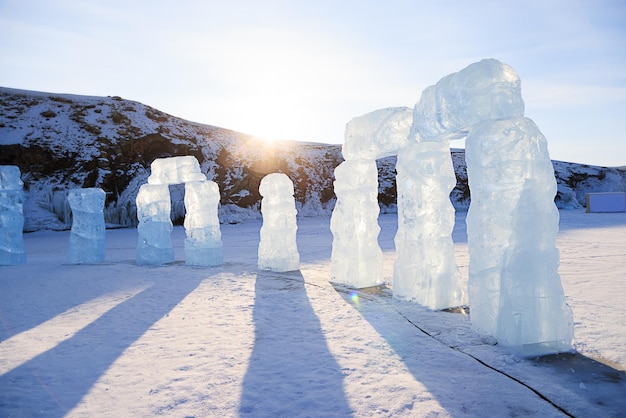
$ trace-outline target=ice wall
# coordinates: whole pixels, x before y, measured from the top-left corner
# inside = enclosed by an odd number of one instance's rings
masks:
[[[23,229],[24,221],[23,210],[24,196],[20,170],[17,166],[4,165],[0,167],[0,265],[11,265],[25,263],[26,259],[23,242]]]
[[[451,235],[455,220],[455,211],[448,197],[456,182],[448,141],[440,142],[416,142],[399,151],[396,165],[397,175],[398,209],[398,229],[395,239],[397,257],[393,272],[393,296],[399,299],[415,301],[431,309],[442,309],[460,306],[464,303],[464,293],[461,286],[460,274],[454,259],[454,247]]]
[[[218,212],[220,197],[218,185],[212,181],[193,181],[185,184],[185,195],[184,200],[186,211],[184,225],[186,233],[185,248],[185,265],[200,266],[217,266],[223,263],[223,248]]]
[[[470,257],[469,288],[472,325],[495,337],[501,345],[513,347],[523,355],[539,355],[570,350],[573,336],[573,314],[566,302],[558,271],[559,253],[555,245],[558,228],[559,215],[553,199],[556,193],[556,181],[545,138],[530,118],[519,118],[483,122],[472,129],[466,140],[466,157],[472,200],[467,217],[468,241]]]
[[[105,258],[105,241],[106,229],[103,212],[106,194],[102,189],[98,188],[71,189],[66,197],[71,208],[73,218],[69,241],[69,246],[67,256],[68,264],[97,263],[103,262]]]
[[[138,227],[138,239],[136,259],[137,264],[144,265],[159,265],[174,262],[174,252],[170,235],[173,227],[170,217],[170,196],[167,184],[145,184],[140,187],[136,200],[137,214],[139,222]]]
[[[375,160],[368,159],[346,160],[335,169],[334,191],[337,197],[337,201],[331,217],[330,227],[333,237],[330,271],[332,282],[346,284],[359,288],[374,286],[383,283],[383,260],[382,251],[377,241],[380,228],[377,221],[379,212],[378,197],[378,173]]]
[[[263,218],[263,222],[260,232],[260,241],[258,251],[258,269],[280,272],[298,270],[300,266],[300,260],[296,240],[297,226],[293,184],[287,175],[280,173],[272,173],[262,179],[259,188],[259,192],[263,198],[261,202],[261,210]]]

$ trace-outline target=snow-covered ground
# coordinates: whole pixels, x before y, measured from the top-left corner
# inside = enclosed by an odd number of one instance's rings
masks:
[[[392,300],[389,289],[379,288],[355,292],[327,282],[332,238],[327,217],[299,218],[298,241],[302,262],[300,271],[287,273],[258,272],[256,266],[260,221],[222,226],[225,264],[217,268],[193,268],[184,266],[182,227],[176,227],[173,234],[177,262],[159,268],[135,265],[136,229],[107,230],[106,263],[97,265],[65,265],[69,232],[42,231],[24,235],[27,264],[0,267],[0,416],[111,416],[242,417],[493,416],[624,416],[626,401],[626,214],[589,214],[577,211],[561,211],[561,230],[557,244],[562,254],[560,271],[567,298],[575,313],[575,353],[535,359],[518,358],[471,329],[468,316],[461,313],[433,312],[411,303]],[[394,258],[393,241],[397,223],[395,214],[380,217],[386,281],[390,281]],[[457,262],[467,278],[468,257],[463,213],[458,213],[455,234]]]

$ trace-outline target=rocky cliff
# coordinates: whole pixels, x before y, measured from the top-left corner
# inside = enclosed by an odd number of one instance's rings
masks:
[[[263,142],[253,137],[226,129],[176,118],[144,104],[116,97],[96,97],[56,94],[0,88],[0,165],[17,165],[21,170],[27,197],[25,205],[25,230],[64,229],[70,226],[70,211],[65,199],[69,188],[100,187],[107,193],[105,216],[108,225],[132,226],[136,224],[135,198],[139,187],[147,181],[151,162],[156,158],[184,155],[195,155],[208,179],[218,182],[221,194],[220,219],[224,222],[238,222],[247,218],[259,216],[259,182],[267,173],[284,172],[294,181],[296,203],[301,216],[329,214],[334,206],[333,170],[342,160],[340,145],[296,142]],[[587,191],[625,191],[626,170],[554,161],[555,175],[560,188],[555,201],[560,208],[577,208],[584,205]],[[395,210],[395,157],[378,160],[379,176],[379,201],[384,210]],[[458,184],[450,195],[457,210],[467,210],[470,198],[463,150],[451,150]],[[184,216],[184,186],[171,186],[173,221],[180,222]]]

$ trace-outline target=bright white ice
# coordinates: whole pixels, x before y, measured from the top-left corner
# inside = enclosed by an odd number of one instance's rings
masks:
[[[556,193],[556,182],[545,139],[534,123],[527,117],[481,124],[468,135],[466,142],[466,158],[469,182],[472,193],[472,201],[467,218],[470,260],[469,289],[472,323],[478,328],[495,337],[501,344],[513,347],[528,355],[565,351],[570,348],[573,335],[573,322],[571,308],[567,306],[558,272],[559,252],[555,245],[558,228],[559,214],[553,199]]]
[[[344,144],[341,150],[345,161],[335,169],[334,189],[337,199],[331,221],[331,229],[334,238],[331,259],[331,278],[333,282],[346,284],[360,288],[378,285],[382,279],[382,253],[377,241],[379,230],[377,219],[379,212],[378,199],[378,173],[375,159],[398,154],[399,149],[409,144],[408,136],[412,121],[412,109],[404,107],[396,107],[377,110],[352,119],[346,126]]]
[[[7,265],[25,263],[26,257],[24,250],[22,233],[24,222],[23,210],[24,196],[20,170],[17,166],[4,165],[0,165],[0,265]]]
[[[201,171],[197,159],[193,156],[176,156],[178,157],[159,158],[154,160],[151,165],[151,173],[148,179],[148,184],[163,184],[170,185],[184,183],[194,181],[205,181],[206,177]]]
[[[333,236],[330,273],[331,281],[350,285],[359,288],[374,286],[382,283],[382,252],[377,240],[380,229],[377,219],[380,211],[378,203],[378,173],[375,160],[363,159],[343,161],[334,171],[335,176],[334,189],[337,199],[331,218],[330,226]]]
[[[476,328],[496,338],[500,344],[511,347],[528,356],[567,351],[571,347],[573,323],[570,309],[567,305],[558,273],[559,255],[555,245],[558,215],[554,201],[556,182],[545,139],[532,120],[523,117],[524,108],[519,77],[511,67],[494,59],[487,59],[473,64],[440,80],[437,84],[426,89],[415,108],[411,135],[418,143],[439,142],[446,148],[448,140],[466,136],[467,173],[472,197],[468,218],[469,245],[471,258],[469,280],[469,300],[472,322]],[[458,293],[448,244],[435,238],[432,242],[444,244],[419,260],[415,267],[417,280],[401,269],[412,266],[404,258],[403,241],[413,236],[402,232],[406,222],[422,222],[421,228],[437,230],[437,236],[443,236],[450,228],[447,221],[437,219],[440,213],[450,220],[453,210],[447,197],[454,184],[453,170],[448,169],[450,153],[426,154],[412,159],[413,165],[403,163],[402,149],[399,156],[398,203],[401,220],[398,241],[399,254],[396,284],[408,298],[426,299],[428,307],[435,304],[428,296],[408,293],[406,286],[414,279],[422,288],[412,285],[423,294],[432,288],[429,279],[436,283],[444,277],[452,281],[452,290]],[[419,264],[425,270],[432,270],[431,262],[437,271],[425,274],[419,272]],[[424,188],[435,203],[429,202],[427,193],[418,192],[418,187]],[[404,215],[412,205],[419,209]],[[421,255],[420,247],[409,251]],[[413,228],[412,235],[420,228]]]
[[[461,306],[466,303],[458,269],[454,259],[454,248],[451,234],[454,226],[455,212],[449,198],[450,192],[456,184],[456,180],[447,141],[434,142],[416,142],[399,151],[396,165],[397,175],[398,211],[398,229],[395,240],[398,257],[394,266],[393,281],[394,297],[401,299],[414,301],[432,309],[443,309]]]
[[[626,214],[588,214],[578,211],[562,211],[557,245],[561,253],[560,273],[568,302],[574,310],[576,355],[561,355],[543,360],[521,359],[473,330],[466,315],[431,311],[417,304],[393,299],[386,290],[378,293],[334,288],[328,283],[332,237],[328,218],[299,218],[297,238],[301,259],[300,271],[288,273],[263,272],[256,269],[261,221],[222,226],[225,264],[216,268],[184,267],[184,227],[175,227],[172,236],[176,263],[162,266],[138,266],[135,262],[136,229],[107,230],[105,265],[65,265],[65,252],[70,232],[43,231],[24,235],[28,263],[0,267],[0,416],[150,416],[243,417],[308,415],[325,417],[516,416],[560,417],[565,415],[512,377],[533,388],[575,417],[618,416],[626,409],[626,304]],[[397,221],[396,215],[381,215],[379,242],[384,252],[383,279],[389,284],[396,256],[393,243]],[[454,233],[456,259],[466,286],[469,261],[464,213],[458,213]],[[472,356],[513,378],[506,376],[476,361]],[[596,358],[609,366],[593,363]]]
[[[67,256],[67,260],[70,264],[93,263],[103,262],[105,258],[105,223],[103,211],[106,197],[105,192],[99,188],[83,188],[70,190],[67,197],[72,213],[72,223]]]
[[[170,217],[171,203],[169,189],[167,184],[145,184],[140,187],[136,200],[137,214],[139,223],[137,227],[138,236],[136,260],[139,265],[159,265],[174,262],[174,252],[170,235],[173,227]]]
[[[293,183],[288,176],[282,173],[271,173],[262,179],[259,188],[259,192],[263,198],[261,202],[261,210],[263,218],[263,225],[260,231],[260,241],[258,251],[258,269],[277,272],[284,272],[298,270],[300,265],[300,258],[296,241],[297,225]]]
[[[371,159],[375,160],[384,157],[396,155],[399,150],[409,144],[408,134],[412,124],[413,116],[413,110],[406,107],[394,107],[392,108],[380,109],[352,119],[346,124],[342,154],[345,160]]]
[[[187,237],[185,241],[185,261],[186,265],[205,266],[219,266],[223,261],[223,254],[220,225],[218,215],[218,207],[220,200],[219,188],[216,182],[210,181],[195,181],[186,183],[184,201],[186,212],[184,223]]]
[[[521,81],[513,68],[494,59],[486,59],[473,64],[458,72],[449,75],[443,78],[435,85],[429,87],[423,91],[419,102],[415,109],[413,128],[420,135],[422,139],[427,141],[442,137],[457,139],[463,138],[471,126],[481,121],[507,119],[524,116],[524,104],[521,94]]]

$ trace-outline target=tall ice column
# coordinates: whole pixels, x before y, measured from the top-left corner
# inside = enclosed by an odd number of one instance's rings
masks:
[[[380,229],[377,221],[380,209],[378,203],[378,172],[375,160],[363,159],[346,160],[335,169],[334,191],[337,197],[337,202],[332,214],[330,227],[333,237],[330,271],[331,275],[331,281],[349,285],[359,288],[374,286],[383,283],[383,258],[382,251],[378,243],[378,236]]]
[[[300,268],[300,260],[296,240],[297,226],[293,184],[287,175],[280,173],[273,173],[263,177],[258,190],[263,197],[261,204],[261,209],[263,217],[263,223],[260,233],[260,242],[258,250],[258,269],[282,272],[297,270]]]
[[[470,257],[469,276],[470,314],[473,326],[493,336],[504,346],[508,346],[523,355],[531,356],[570,351],[573,337],[573,318],[571,308],[567,305],[558,272],[559,254],[556,244],[559,216],[554,200],[556,192],[556,181],[545,138],[530,118],[519,118],[484,122],[473,128],[466,140],[466,161],[472,200],[467,217],[468,245]]]
[[[462,306],[464,293],[460,281],[460,274],[455,262],[453,241],[451,236],[455,220],[455,211],[449,197],[450,192],[456,184],[456,180],[447,140],[437,142],[417,142],[399,150],[396,167],[397,173],[398,207],[398,229],[395,239],[397,259],[394,265],[393,282],[393,296],[400,299],[415,301],[431,309],[441,309]]]
[[[184,225],[186,233],[185,246],[185,265],[200,266],[217,266],[223,263],[223,247],[218,212],[220,197],[218,185],[212,181],[193,181],[185,183],[185,195],[184,199],[186,211]]]
[[[16,166],[5,165],[0,167],[0,265],[11,265],[25,263],[26,259],[23,242],[23,227],[24,223],[23,208],[24,198],[23,185],[19,168]]]
[[[137,264],[144,265],[159,265],[174,262],[174,252],[170,234],[172,233],[173,227],[170,217],[170,213],[171,207],[169,189],[167,184],[145,184],[141,186],[136,199],[137,213],[139,222],[138,227],[138,239],[136,260]]]
[[[67,256],[67,260],[70,264],[93,263],[99,263],[104,261],[105,255],[105,238],[106,230],[103,211],[106,197],[105,192],[99,188],[85,188],[83,189],[74,189],[69,191],[67,199],[71,208],[73,221],[70,234],[69,245]]]

